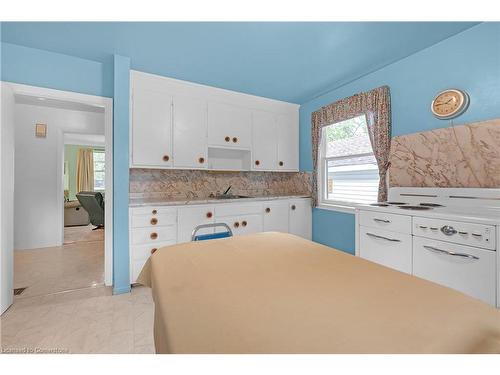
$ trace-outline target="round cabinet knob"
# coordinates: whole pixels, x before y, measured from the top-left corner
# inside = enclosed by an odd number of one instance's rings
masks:
[[[233,143],[237,143],[238,142],[238,138],[237,137],[233,137],[232,139]]]
[[[154,232],[150,234],[150,238],[154,240],[158,238],[158,234],[155,232]]]
[[[211,218],[213,216],[212,212],[207,212],[206,215],[207,218]]]
[[[291,207],[292,210],[295,210],[296,208],[295,204],[294,206],[293,204]]]
[[[155,215],[157,214],[157,210],[155,208],[153,211],[152,209],[152,214]]]
[[[242,226],[245,227],[247,226],[247,221],[242,221]]]
[[[156,248],[152,248],[154,249],[151,249],[150,253],[153,254],[159,249]]]
[[[152,218],[150,221],[150,222],[152,225],[156,225],[158,223],[158,219],[156,218]]]
[[[204,157],[200,157],[198,160],[199,163],[202,164],[203,164],[205,160]]]
[[[283,161],[279,161],[279,166],[283,166],[284,165]]]
[[[235,228],[238,228],[240,224],[238,223],[240,222],[236,222],[233,224]]]
[[[256,164],[257,166],[260,165],[260,161],[258,160],[256,160],[255,162],[255,166]]]
[[[225,139],[226,142],[230,142],[230,137],[228,136],[226,136]]]
[[[170,159],[168,155],[164,155],[162,159],[164,159],[162,160],[166,162],[170,160],[168,159]]]
[[[265,210],[266,213],[269,213],[271,210],[268,206]]]

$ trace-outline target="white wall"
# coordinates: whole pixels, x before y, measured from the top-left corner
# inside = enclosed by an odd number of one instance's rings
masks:
[[[0,229],[0,315],[12,304],[13,294],[13,219],[13,208],[14,186],[13,182],[14,168],[13,147],[14,149],[14,96],[12,90],[7,84],[0,82],[1,97],[0,112]]]
[[[14,210],[14,248],[17,250],[61,245],[63,240],[63,155],[64,133],[104,134],[104,114],[23,104],[15,104],[15,177]],[[35,123],[47,123],[47,138],[35,138]]]

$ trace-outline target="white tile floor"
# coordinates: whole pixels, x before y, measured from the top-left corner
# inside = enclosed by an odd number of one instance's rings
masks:
[[[17,300],[0,319],[1,345],[3,353],[16,352],[50,352],[75,353],[154,353],[153,332],[153,312],[154,308],[149,287],[134,287],[131,293],[113,296],[110,289],[106,287],[98,287]]]
[[[131,293],[113,296],[110,288],[103,286],[104,274],[103,231],[90,231],[90,227],[65,228],[65,244],[60,247],[15,251],[14,287],[28,287],[22,295],[15,297],[14,303],[0,318],[0,345],[3,352],[118,353],[154,353],[153,334],[153,313],[154,307],[149,287],[134,287]]]

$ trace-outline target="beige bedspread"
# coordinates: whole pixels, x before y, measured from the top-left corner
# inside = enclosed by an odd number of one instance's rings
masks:
[[[328,247],[287,234],[261,233],[254,235],[184,244],[162,248],[148,260],[139,278],[140,283],[151,286],[155,305],[155,319],[154,334],[157,353],[500,353],[500,312],[484,303],[447,288],[375,264]]]

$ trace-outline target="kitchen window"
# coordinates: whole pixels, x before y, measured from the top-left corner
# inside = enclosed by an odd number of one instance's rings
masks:
[[[104,150],[99,150],[93,149],[94,175],[94,191],[101,191],[101,192],[105,190],[105,154]]]
[[[369,203],[377,201],[379,182],[379,173],[377,164],[372,148],[368,131],[366,115],[362,115],[329,125],[323,127],[319,153],[318,174],[318,195],[320,204],[347,207],[351,207],[357,203]]]

